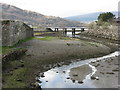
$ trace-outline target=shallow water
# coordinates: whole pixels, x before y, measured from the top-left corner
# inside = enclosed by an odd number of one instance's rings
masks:
[[[93,63],[93,61],[102,60],[113,57],[120,55],[120,52],[118,51],[117,51],[113,53],[102,57],[97,58],[93,58],[89,59],[76,62],[74,62],[69,65],[65,65],[61,67],[58,68],[57,66],[56,68],[46,71],[48,72],[44,72],[44,76],[46,77],[40,77],[39,80],[43,83],[40,83],[38,84],[42,87],[40,88],[98,88],[93,84],[94,82],[95,81],[90,79],[90,77],[98,70],[95,67],[89,64],[92,60]],[[73,73],[76,74],[74,73],[78,74],[79,72],[79,75],[73,75]],[[84,68],[83,70],[81,69]]]
[[[75,37],[80,38],[80,35],[72,35],[72,32],[67,32],[66,36],[71,37]],[[79,34],[81,32],[75,32],[75,34]]]

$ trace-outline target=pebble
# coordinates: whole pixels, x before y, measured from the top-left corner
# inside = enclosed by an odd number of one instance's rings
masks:
[[[17,79],[17,81],[23,81],[21,79]]]
[[[41,83],[43,82],[39,80],[39,79],[35,80],[39,83]]]
[[[99,72],[102,74],[104,74],[104,72]]]
[[[26,65],[23,64],[19,67],[24,67]]]
[[[76,74],[74,75],[72,76],[79,76]]]
[[[106,74],[114,74],[114,72],[106,72]]]
[[[97,78],[93,76],[92,77],[91,75],[91,79],[94,80]]]
[[[115,72],[119,71],[120,70],[116,69],[115,70],[111,70]]]
[[[41,77],[45,77],[43,72],[41,75]]]
[[[84,82],[82,81],[78,81],[79,84],[82,84]]]
[[[57,67],[60,67],[62,65],[58,64],[57,63]]]
[[[70,77],[67,77],[67,79],[70,79]]]
[[[76,80],[72,80],[73,84],[75,81]]]
[[[65,71],[62,72],[65,73]]]

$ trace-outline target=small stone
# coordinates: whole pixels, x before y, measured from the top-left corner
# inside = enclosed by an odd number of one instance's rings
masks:
[[[70,46],[70,43],[67,43],[68,46]]]
[[[23,81],[21,79],[17,79],[17,81]]]
[[[79,84],[82,84],[84,82],[82,81],[78,81]]]
[[[70,77],[67,77],[67,79],[70,79]]]
[[[37,89],[38,89],[42,90],[40,88],[42,87],[40,86],[39,85],[36,81],[36,83],[34,83],[34,87]]]
[[[39,79],[35,80],[39,83],[41,83],[43,82],[39,80]]]
[[[97,78],[93,76],[92,77],[91,75],[91,79],[94,80]]]
[[[96,77],[96,80],[99,80],[99,77]]]
[[[41,75],[41,77],[45,77],[43,72]]]
[[[18,67],[13,68],[16,69],[18,69]]]
[[[114,72],[106,72],[106,74],[114,74]]]
[[[22,63],[24,63],[24,61],[22,60],[19,61]]]
[[[65,71],[62,72],[65,73]]]
[[[24,67],[24,64],[23,64],[19,67]]]
[[[104,74],[104,72],[99,72],[102,74]]]
[[[120,70],[116,69],[115,70],[111,70],[115,72],[119,71]]]
[[[75,76],[79,76],[76,74],[72,75]]]
[[[62,65],[58,64],[57,63],[57,67],[60,67]]]
[[[76,80],[72,80],[73,84],[75,81]]]

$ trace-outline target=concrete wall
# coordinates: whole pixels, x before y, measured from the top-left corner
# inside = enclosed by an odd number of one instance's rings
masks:
[[[16,21],[7,20],[3,20],[2,22],[1,20],[2,26],[2,46],[11,46],[15,44],[20,40],[30,37],[34,36],[33,35],[33,28],[29,27],[29,26],[22,22]]]

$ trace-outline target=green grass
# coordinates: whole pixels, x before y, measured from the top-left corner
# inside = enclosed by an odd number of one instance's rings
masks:
[[[11,47],[15,47],[24,42],[34,39],[34,37],[29,37],[31,38],[25,38],[27,39],[20,40],[14,45]]]
[[[1,46],[0,49],[0,54],[4,54],[12,50],[13,47],[5,46]]]
[[[96,46],[97,47],[101,45],[99,43],[86,41],[81,40],[79,41],[83,42],[84,45],[92,46]]]
[[[50,36],[46,36],[42,38],[36,38],[36,37],[33,39],[44,40],[49,40],[47,41],[52,40],[59,40],[57,39],[64,40],[70,40],[70,38],[68,37],[56,37]]]
[[[47,37],[40,38],[36,38],[34,39],[43,40],[51,40],[58,39],[56,37],[46,36]]]
[[[5,54],[9,52],[14,48],[16,48],[17,50],[16,46],[17,46],[24,42],[34,39],[34,37],[30,37],[32,38],[28,38],[21,40],[19,40],[15,45],[11,46],[0,46],[0,54]],[[21,48],[18,48],[18,50],[19,49]]]
[[[6,82],[3,87],[6,88],[19,88],[27,86],[25,85],[26,84],[21,81],[17,81],[17,79],[22,80],[23,80],[25,79],[24,75],[27,69],[25,68],[21,68],[17,69],[13,71],[9,72],[11,73],[8,73],[12,75],[6,75],[8,74],[5,75],[4,76]],[[15,74],[12,74],[13,72]]]

